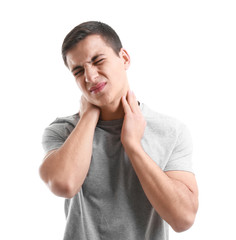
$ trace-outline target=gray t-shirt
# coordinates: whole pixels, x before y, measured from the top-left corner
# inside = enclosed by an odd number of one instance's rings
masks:
[[[123,120],[103,121],[99,121],[95,130],[91,163],[88,174],[83,184],[81,189],[73,198],[65,200],[66,227],[65,231],[64,240],[155,240],[168,240],[168,225],[158,214],[153,208],[146,196],[143,190],[129,159],[126,154],[120,140],[120,136]],[[140,107],[147,123],[142,141],[142,145],[145,151],[156,163],[163,171],[179,170],[192,172],[192,165],[191,161],[192,145],[191,138],[186,126],[175,119],[152,111],[145,105],[141,103]],[[72,131],[79,120],[78,113],[72,116],[63,118],[57,118],[45,131],[43,137],[43,147],[46,152],[60,147]]]

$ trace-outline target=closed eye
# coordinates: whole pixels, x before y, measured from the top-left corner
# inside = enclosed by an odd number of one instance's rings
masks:
[[[101,63],[106,59],[103,58],[99,60],[95,62],[94,61],[94,65],[99,65]]]
[[[84,69],[81,69],[81,70],[75,73],[74,72],[74,76],[76,76],[81,75],[84,71]]]

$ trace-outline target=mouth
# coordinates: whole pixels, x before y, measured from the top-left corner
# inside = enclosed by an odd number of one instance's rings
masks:
[[[89,91],[93,94],[97,94],[97,93],[102,91],[106,85],[106,82],[102,82],[100,83],[99,83],[96,85],[90,88]]]

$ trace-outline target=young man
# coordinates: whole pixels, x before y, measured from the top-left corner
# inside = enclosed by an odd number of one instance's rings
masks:
[[[198,190],[191,164],[191,140],[185,125],[172,118],[153,112],[144,103],[139,104],[129,86],[126,71],[129,67],[130,57],[124,48],[123,50],[119,37],[107,24],[92,21],[81,24],[73,29],[66,37],[62,46],[62,53],[65,64],[73,74],[76,81],[83,94],[81,100],[79,113],[69,117],[56,119],[44,132],[43,145],[47,154],[40,168],[41,177],[53,193],[65,198],[65,209],[67,220],[64,239],[87,239],[91,240],[104,239],[114,240],[119,239],[125,240],[168,239],[168,223],[176,232],[185,231],[193,224],[198,207]]]

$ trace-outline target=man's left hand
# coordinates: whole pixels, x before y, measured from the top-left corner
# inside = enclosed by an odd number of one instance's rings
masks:
[[[143,116],[135,96],[134,93],[129,90],[127,94],[127,96],[123,96],[122,99],[122,103],[124,110],[125,113],[124,120],[121,133],[121,141],[123,145],[126,150],[134,148],[141,145],[141,141],[146,126],[146,122]]]

